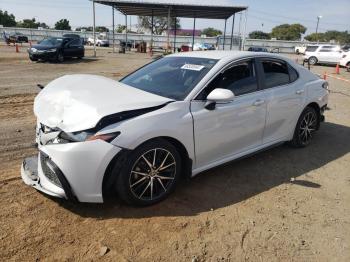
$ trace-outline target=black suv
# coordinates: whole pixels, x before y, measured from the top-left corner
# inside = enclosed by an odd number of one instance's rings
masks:
[[[72,37],[51,37],[43,40],[37,44],[28,49],[29,57],[31,61],[46,60],[54,61],[59,62],[63,62],[65,58],[70,57],[76,57],[80,59],[85,56],[85,51],[82,38]]]

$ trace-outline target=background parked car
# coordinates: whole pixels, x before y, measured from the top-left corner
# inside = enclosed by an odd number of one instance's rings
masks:
[[[295,46],[295,53],[298,54],[305,54],[305,53],[307,46],[308,45],[302,44],[304,45]]]
[[[28,37],[24,35],[21,33],[15,32],[17,33],[15,33],[8,35],[4,34],[4,38],[6,36],[5,40],[8,45],[12,43],[12,44],[19,43],[28,43]]]
[[[254,47],[250,47],[249,46],[248,51],[255,52],[268,52],[267,48],[263,47],[253,46]]]
[[[346,52],[350,51],[350,44],[347,44],[343,46],[342,47],[341,49],[345,52]]]
[[[347,71],[350,72],[350,51],[346,51],[348,52],[343,52],[342,58],[340,60],[340,65],[347,68]]]
[[[339,45],[309,45],[306,49],[305,53],[304,60],[309,62],[309,64],[314,65],[318,63],[327,64],[338,64],[342,56],[342,52],[341,49]]]
[[[109,40],[102,36],[97,36],[96,39],[96,45],[100,47],[102,46],[104,47],[108,47],[109,45]],[[93,37],[89,37],[87,41],[87,44],[90,45],[94,45],[94,39]]]
[[[73,38],[67,37],[58,38],[54,37],[50,37],[43,40],[37,44],[28,49],[29,57],[31,61],[46,60],[56,61],[59,62],[63,62],[65,58],[70,57],[75,57],[80,58],[84,57],[85,51],[83,43],[83,39],[74,37]]]
[[[119,43],[120,47],[125,47],[126,46],[129,51],[131,49],[133,45],[131,41],[127,41],[127,43],[125,46],[125,41],[120,41]],[[137,48],[136,44],[135,47]]]

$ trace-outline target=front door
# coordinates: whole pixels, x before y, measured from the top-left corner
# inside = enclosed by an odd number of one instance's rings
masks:
[[[256,147],[262,144],[262,139],[266,115],[266,107],[264,91],[259,90],[256,71],[255,61],[252,59],[234,63],[217,75],[197,97],[196,99],[191,102],[191,112],[193,116],[196,160],[196,168],[200,169],[210,165],[222,161],[237,154]],[[229,89],[236,95],[232,102],[224,104],[217,104],[215,108],[211,110],[205,109],[206,98],[209,93],[216,88],[222,88]]]

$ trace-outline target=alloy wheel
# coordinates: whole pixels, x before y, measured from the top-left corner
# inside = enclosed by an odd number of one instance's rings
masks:
[[[313,112],[307,112],[301,122],[300,126],[299,135],[301,141],[303,145],[307,145],[310,141],[312,137],[314,131],[316,131],[317,123],[317,117],[315,113]]]
[[[162,148],[155,148],[148,151],[139,157],[135,163],[130,173],[129,182],[130,189],[133,195],[137,198],[141,200],[151,201],[162,197],[171,187],[174,182],[176,174],[176,161],[173,155],[169,151]]]
[[[309,63],[310,65],[314,65],[318,62],[317,61],[315,57],[311,57],[310,59],[309,57]]]

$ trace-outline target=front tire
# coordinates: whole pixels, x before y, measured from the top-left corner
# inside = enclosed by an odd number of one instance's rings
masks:
[[[119,172],[114,169],[112,172],[118,172],[118,175],[116,183],[116,190],[120,198],[126,203],[137,206],[148,206],[159,202],[166,198],[175,188],[179,178],[182,168],[181,158],[176,148],[170,143],[163,139],[157,139],[144,143],[133,151],[131,153],[122,167]]]
[[[64,62],[64,57],[62,52],[58,52],[57,56],[56,57],[56,62],[57,62],[61,63]]]
[[[347,67],[347,72],[350,72],[350,61],[348,64],[347,62],[346,69]]]
[[[317,64],[318,61],[316,57],[312,56],[314,57],[310,57],[308,61],[310,65],[314,65]]]
[[[302,113],[299,118],[295,129],[293,138],[290,142],[291,145],[299,148],[308,146],[310,143],[314,133],[317,129],[319,124],[319,119],[318,115],[316,111],[313,107],[306,107]]]

